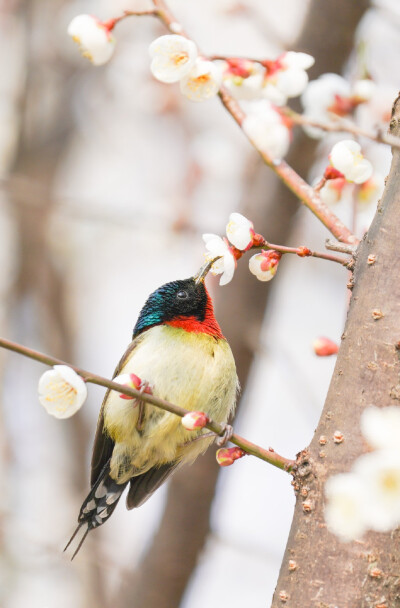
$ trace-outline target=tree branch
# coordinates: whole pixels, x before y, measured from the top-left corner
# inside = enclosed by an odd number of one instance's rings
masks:
[[[86,382],[96,384],[119,392],[148,403],[181,417],[185,416],[190,411],[150,394],[139,392],[141,391],[114,382],[53,357],[35,350],[5,339],[0,337],[0,347],[7,349],[50,366],[59,365],[66,365],[70,367],[83,378]],[[243,438],[236,434],[233,434],[230,441],[242,449],[247,453],[267,462],[280,469],[291,472],[295,461],[283,457],[278,454],[271,448],[265,449]],[[225,431],[225,425],[221,424],[209,419],[205,427],[219,436],[223,436]]]

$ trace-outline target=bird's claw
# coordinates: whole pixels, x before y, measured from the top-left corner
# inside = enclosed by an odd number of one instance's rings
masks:
[[[137,420],[136,425],[136,430],[140,432],[143,431],[144,426],[145,414],[146,403],[139,398],[137,399],[139,407]],[[142,394],[146,393],[149,394],[153,394],[152,388],[149,383],[145,380],[141,380],[139,388],[139,392]]]
[[[217,445],[221,447],[225,445],[231,438],[233,434],[233,428],[230,424],[226,424],[224,428],[223,434],[218,437],[217,441]]]

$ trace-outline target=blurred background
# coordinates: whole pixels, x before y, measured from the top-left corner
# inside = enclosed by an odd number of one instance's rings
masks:
[[[229,213],[239,210],[255,222],[255,228],[271,242],[322,250],[328,233],[310,213],[303,211],[263,164],[217,98],[197,105],[181,97],[178,86],[158,84],[149,73],[148,45],[165,31],[157,21],[147,17],[127,19],[116,28],[117,48],[111,63],[97,69],[81,56],[65,30],[75,14],[90,13],[104,20],[118,15],[125,9],[149,9],[149,4],[135,0],[64,1],[60,0],[0,0],[0,334],[109,378],[129,341],[136,318],[149,293],[166,281],[193,275],[203,262],[202,232],[223,234]],[[76,416],[63,422],[49,417],[37,400],[37,382],[45,366],[3,350],[0,354],[2,389],[0,408],[0,607],[5,608],[109,608],[178,608],[267,606],[272,596],[291,521],[294,499],[289,476],[252,457],[219,471],[213,450],[177,475],[139,510],[127,512],[122,501],[107,525],[91,534],[74,562],[61,551],[75,527],[79,508],[88,488],[90,453],[103,389],[90,385],[88,401]],[[291,458],[310,441],[320,413],[334,364],[333,358],[317,359],[311,348],[312,339],[323,334],[339,342],[347,309],[346,269],[320,260],[285,256],[272,283],[260,284],[249,272],[244,258],[230,286],[219,288],[217,279],[208,279],[216,304],[218,320],[234,351],[243,390],[234,430],[248,439]],[[388,119],[398,88],[400,9],[397,0],[309,0],[202,0],[171,0],[169,5],[205,53],[275,59],[285,49],[303,50],[317,57],[309,78],[330,71],[357,78],[361,56],[378,88],[371,102],[357,111],[358,123],[371,129]],[[313,181],[322,171],[335,134],[318,143],[296,130],[288,159],[304,177]],[[362,236],[375,211],[376,199],[356,213],[347,197],[334,210]],[[388,147],[362,140],[364,153],[385,176],[391,157]]]

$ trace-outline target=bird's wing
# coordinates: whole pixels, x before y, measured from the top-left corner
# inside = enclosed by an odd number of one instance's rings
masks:
[[[164,464],[159,467],[153,467],[145,473],[131,478],[129,491],[127,496],[126,505],[129,510],[140,506],[166,481],[169,476],[179,468],[182,462],[174,462]]]
[[[91,464],[91,487],[95,484],[106,463],[111,458],[114,446],[114,442],[104,429],[104,408],[110,392],[110,389],[108,389],[103,400],[99,416],[93,448]],[[114,378],[118,376],[128,358],[138,343],[139,339],[136,339],[131,342],[117,366],[112,377]]]

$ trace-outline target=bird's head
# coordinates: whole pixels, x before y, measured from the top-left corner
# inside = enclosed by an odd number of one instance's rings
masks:
[[[184,280],[176,280],[165,284],[152,293],[147,300],[141,311],[133,332],[133,338],[153,326],[163,324],[181,328],[187,331],[198,333],[207,333],[218,338],[223,337],[218,324],[214,316],[212,301],[205,285],[204,280],[215,259],[203,266],[195,276]]]

